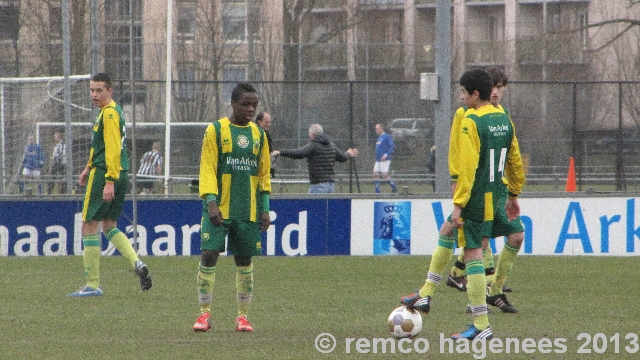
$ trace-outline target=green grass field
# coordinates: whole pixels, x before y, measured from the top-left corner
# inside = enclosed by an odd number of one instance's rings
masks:
[[[428,339],[430,346],[428,354],[408,353],[383,353],[379,346],[376,354],[359,354],[354,341],[347,354],[346,338],[388,338],[386,317],[399,303],[398,298],[422,286],[429,257],[421,256],[391,257],[346,257],[255,257],[255,294],[249,318],[255,329],[255,333],[236,333],[233,328],[236,311],[234,270],[232,258],[221,258],[218,265],[211,330],[205,333],[194,333],[191,328],[199,310],[195,285],[198,257],[145,257],[154,280],[154,287],[147,294],[140,291],[137,279],[122,257],[103,257],[101,264],[102,285],[106,294],[100,298],[69,298],[65,296],[83,284],[82,257],[0,258],[0,358],[5,359],[318,359],[367,358],[449,358],[474,359],[472,348],[470,354],[440,354],[440,333],[448,338],[472,320],[465,312],[467,296],[442,284],[435,295],[431,313],[424,317],[424,328],[419,336]],[[577,349],[587,341],[577,339],[581,333],[606,335],[607,350],[597,358],[610,359],[638,358],[624,349],[637,346],[624,337],[631,332],[640,336],[636,257],[561,257],[523,256],[518,259],[508,283],[515,290],[508,297],[519,310],[520,314],[503,314],[494,307],[490,319],[496,338],[566,339],[566,353],[521,353],[485,354],[487,359],[576,359],[594,356],[577,354]],[[320,333],[331,333],[338,341],[332,354],[322,354],[315,349],[314,342]],[[619,353],[615,354],[613,335],[619,333]],[[604,345],[603,339],[597,335],[597,349]],[[593,340],[584,348],[595,349]]]

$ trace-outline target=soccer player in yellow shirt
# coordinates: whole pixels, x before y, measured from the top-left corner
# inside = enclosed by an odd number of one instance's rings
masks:
[[[103,292],[99,277],[99,264],[101,252],[101,242],[99,232],[101,226],[107,238],[130,263],[139,279],[142,291],[151,289],[152,283],[147,266],[139,258],[126,235],[117,228],[117,220],[120,216],[125,197],[128,181],[129,160],[125,140],[125,122],[122,109],[112,98],[113,89],[110,77],[107,73],[99,73],[92,76],[90,83],[91,100],[100,110],[93,127],[91,147],[89,159],[85,168],[79,177],[79,185],[86,185],[82,214],[82,240],[84,248],[83,257],[86,285],[68,296],[75,297],[102,296]]]
[[[234,88],[231,98],[232,115],[219,120],[209,125],[205,133],[202,148],[199,181],[199,192],[203,202],[201,228],[201,259],[197,276],[197,285],[200,314],[192,328],[197,332],[206,332],[210,327],[210,316],[217,260],[221,252],[225,251],[225,239],[228,234],[228,250],[233,254],[236,267],[236,283],[238,310],[236,321],[236,331],[252,332],[253,328],[248,321],[247,316],[252,297],[254,285],[252,256],[262,255],[261,239],[260,232],[266,230],[270,225],[269,210],[269,195],[271,191],[270,174],[270,152],[265,131],[251,121],[255,115],[258,104],[258,96],[253,86],[245,82],[241,82]]]

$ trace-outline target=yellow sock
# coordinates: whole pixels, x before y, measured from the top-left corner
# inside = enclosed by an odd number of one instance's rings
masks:
[[[117,227],[108,230],[106,234],[107,239],[112,242],[116,249],[130,262],[132,267],[135,266],[135,262],[139,259],[136,252],[128,239],[125,234],[120,231]]]
[[[419,291],[420,297],[432,296],[435,291],[435,289],[442,279],[443,274],[451,258],[453,252],[454,242],[452,237],[439,236],[438,245],[433,253],[425,283]]]
[[[211,313],[211,305],[213,293],[213,289],[215,281],[215,273],[216,267],[205,267],[200,262],[197,276],[197,280],[198,296],[200,307],[200,313],[204,312]]]
[[[482,261],[485,269],[486,285],[490,285],[495,278],[495,268],[493,255],[492,250],[490,246],[488,246],[487,249],[483,249],[482,252],[483,257]]]
[[[467,263],[466,262],[467,276],[467,293],[474,320],[474,326],[480,330],[485,330],[489,325],[487,304],[486,303],[486,285],[484,267],[480,260],[473,260]]]
[[[83,259],[85,276],[88,286],[96,289],[100,286],[99,273],[99,266],[101,251],[101,246],[98,234],[93,234],[91,235],[86,235],[82,237],[84,249],[83,254]]]
[[[237,292],[238,312],[238,316],[248,316],[248,312],[252,298],[253,288],[254,284],[253,271],[253,264],[246,266],[236,266],[236,286]]]
[[[505,243],[505,246],[498,258],[498,262],[495,280],[491,286],[488,294],[492,296],[502,294],[502,287],[503,287],[507,277],[511,270],[519,249],[511,246]]]
[[[461,249],[461,251],[454,266],[451,270],[451,274],[455,277],[459,277],[466,276],[466,267],[464,261],[464,249]]]

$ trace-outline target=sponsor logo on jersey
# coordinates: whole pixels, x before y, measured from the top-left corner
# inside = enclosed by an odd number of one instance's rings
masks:
[[[244,149],[245,148],[249,145],[249,139],[244,135],[239,135],[237,138],[237,145]]]

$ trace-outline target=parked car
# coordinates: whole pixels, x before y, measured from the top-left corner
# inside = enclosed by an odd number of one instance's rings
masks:
[[[431,118],[396,118],[391,121],[388,126],[388,131],[394,141],[397,155],[408,155],[414,149],[428,149],[434,144],[434,120]]]

